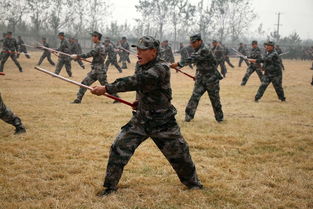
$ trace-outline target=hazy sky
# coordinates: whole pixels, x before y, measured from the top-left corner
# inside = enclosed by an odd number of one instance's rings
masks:
[[[251,31],[255,31],[255,30],[260,23],[263,22],[264,29],[272,31],[276,28],[275,24],[277,23],[277,13],[280,12],[282,13],[281,18],[281,22],[282,26],[280,27],[281,35],[285,36],[293,32],[298,32],[303,39],[309,38],[313,38],[313,0],[251,0],[252,3],[258,16],[256,20],[253,22],[255,26],[252,26]],[[121,23],[127,22],[133,24],[135,19],[138,15],[136,11],[135,6],[140,0],[111,0],[112,8],[112,14],[110,19],[113,19]],[[190,0],[193,2],[197,2],[200,0]]]

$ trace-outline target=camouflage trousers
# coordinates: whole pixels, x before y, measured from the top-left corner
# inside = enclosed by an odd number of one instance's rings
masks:
[[[52,65],[54,66],[56,64],[52,61],[51,57],[51,53],[43,53],[38,62],[38,65],[41,65],[44,59],[47,58],[48,62]]]
[[[65,65],[66,71],[70,78],[72,76],[71,65],[71,61],[68,59],[67,58],[63,59],[61,59],[63,58],[59,59],[57,65],[56,64],[55,74],[59,74],[61,71],[64,65]]]
[[[12,125],[16,127],[22,125],[20,118],[15,115],[9,108],[7,108],[2,99],[1,94],[0,95],[0,119],[1,119],[7,123]]]
[[[255,100],[257,100],[261,99],[265,91],[270,83],[272,83],[275,90],[277,94],[279,99],[283,101],[285,98],[284,91],[282,85],[282,74],[278,75],[263,75],[262,82],[255,97]]]
[[[244,59],[241,57],[240,57],[238,66],[241,67],[243,60],[245,62],[248,67],[249,65],[248,61]]]
[[[84,69],[85,68],[84,64],[81,59],[78,59],[74,61],[78,63],[80,67]]]
[[[9,57],[10,57],[15,64],[19,69],[20,72],[22,72],[22,68],[19,62],[17,61],[16,56],[16,55],[12,53],[13,54],[9,53],[3,53],[0,65],[0,72],[3,72],[3,69],[5,64]]]
[[[226,64],[225,66],[225,61],[220,61],[218,64],[219,67],[220,65],[221,73],[223,76],[224,77],[226,77],[227,71]]]
[[[263,72],[262,74],[261,68],[254,66],[252,66],[250,65],[247,70],[242,80],[241,85],[246,85],[246,84],[250,77],[254,72],[256,72],[261,82],[262,82]]]
[[[189,148],[187,143],[181,135],[179,126],[176,122],[175,117],[173,116],[160,126],[155,126],[154,121],[144,123],[134,115],[133,117],[126,125],[121,128],[121,131],[112,145],[110,150],[110,154],[107,167],[106,174],[103,186],[109,188],[116,188],[119,181],[122,175],[124,168],[134,153],[137,147],[143,142],[150,137],[170,163],[182,183],[188,187],[192,187],[200,184],[196,173],[196,169],[189,152]]]
[[[196,81],[194,87],[192,95],[185,110],[186,116],[190,118],[191,119],[193,119],[199,102],[202,95],[206,92],[207,92],[211,102],[215,116],[215,120],[219,121],[223,120],[223,116],[222,105],[221,106],[219,91],[220,91],[219,80],[215,80],[217,81],[210,82]]]
[[[122,69],[127,69],[127,63],[129,55],[128,54],[123,52],[121,55]]]
[[[81,83],[88,86],[92,85],[94,82],[99,81],[102,86],[108,85],[106,72],[97,72],[93,70],[87,74],[87,78],[86,76]],[[77,99],[81,101],[84,95],[87,90],[86,88],[83,88],[81,86],[77,94]]]
[[[29,54],[28,53],[26,48],[22,48],[22,50],[20,47],[19,52],[20,53],[24,53],[24,54],[27,59],[30,59],[31,58]],[[20,55],[21,54],[17,54],[17,57],[16,58],[18,59]]]
[[[114,58],[110,59],[107,59],[107,62],[106,60],[105,65],[107,70],[110,64],[114,65],[117,70],[121,73],[122,71],[121,67],[119,66],[117,62],[117,58],[113,59]]]
[[[231,62],[229,57],[227,55],[225,58],[225,62],[232,68],[234,68],[234,66]]]

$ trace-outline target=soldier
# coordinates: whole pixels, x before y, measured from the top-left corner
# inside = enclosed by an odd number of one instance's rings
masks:
[[[93,87],[92,93],[100,96],[107,92],[111,94],[119,92],[136,91],[138,103],[137,109],[133,113],[132,119],[124,126],[111,147],[104,184],[105,189],[97,194],[101,196],[107,195],[117,190],[117,185],[122,175],[123,170],[138,146],[145,140],[150,137],[168,160],[176,172],[181,182],[190,189],[202,189],[203,187],[198,178],[196,173],[196,169],[190,155],[188,145],[181,134],[180,129],[176,121],[175,116],[177,112],[175,108],[171,103],[172,98],[170,80],[170,69],[158,59],[159,46],[159,42],[150,36],[145,36],[139,39],[138,44],[132,46],[137,48],[138,61],[134,75],[118,79],[114,82],[105,86],[97,87]]]
[[[166,40],[161,43],[160,55],[161,59],[162,59],[167,62],[172,63],[176,62],[175,61],[173,53],[171,48],[168,43],[168,40]]]
[[[0,41],[1,45],[1,47],[3,47],[3,43],[5,39],[6,35],[6,33],[3,33],[3,37]],[[3,55],[4,57],[4,52],[1,51],[0,54],[0,62],[1,62]]]
[[[215,40],[213,40],[212,44],[213,48],[212,46],[213,55],[215,56],[217,63],[217,67],[220,66],[221,70],[221,72],[224,78],[225,78],[227,73],[227,69],[225,65],[225,56],[224,52],[225,52],[222,46]]]
[[[61,71],[64,65],[65,65],[66,71],[70,78],[71,76],[72,78],[71,65],[71,58],[68,56],[60,54],[59,57],[55,72],[55,74],[59,74]],[[68,41],[66,40],[63,32],[61,32],[58,34],[58,38],[62,41],[60,43],[60,47],[57,49],[56,50],[61,52],[68,53],[66,54],[70,53],[70,45]]]
[[[16,54],[18,53],[18,47],[16,39],[12,37],[12,32],[7,32],[5,40],[3,42],[3,49],[2,54],[3,52],[2,59],[0,65],[0,72],[3,72],[4,65],[9,57],[12,59],[15,64],[19,69],[20,72],[23,72],[23,70],[16,58]]]
[[[279,58],[279,56],[275,50],[274,49],[274,42],[270,41],[266,44],[266,50],[267,50],[266,54],[264,58],[256,59],[249,59],[250,62],[257,63],[257,64],[264,63],[263,66],[265,72],[263,76],[262,82],[255,97],[255,101],[257,102],[260,100],[269,84],[272,83],[274,87],[279,99],[283,102],[286,101],[283,88],[282,85],[282,70]]]
[[[189,58],[190,58],[192,54],[194,51],[194,50],[191,45],[187,45],[189,46],[184,47],[181,49],[180,50],[181,58],[182,62],[185,62],[189,64],[188,65],[192,70],[193,68],[192,63],[188,63],[188,57]]]
[[[42,55],[39,60],[37,65],[39,65],[40,66],[45,58],[47,58],[48,62],[53,66],[55,66],[55,63],[52,61],[51,56],[51,52],[49,50],[45,49],[43,49],[44,51]],[[49,44],[47,42],[45,37],[43,37],[42,40],[42,45],[45,47],[49,48]],[[38,48],[40,48],[39,46]]]
[[[114,46],[111,42],[107,37],[104,43],[105,49],[105,57],[107,57],[105,64],[107,71],[110,64],[111,64],[115,66],[115,68],[120,72],[118,73],[122,73],[122,70],[120,66],[118,65],[117,60],[117,52],[115,50]]]
[[[14,114],[9,108],[7,108],[3,101],[0,92],[0,119],[1,119],[7,123],[12,125],[15,126],[16,130],[15,129],[15,134],[19,134],[27,132],[26,131],[26,130],[22,123],[21,119]],[[0,75],[4,75],[5,74],[0,74]]]
[[[219,82],[222,78],[221,74],[217,71],[217,62],[211,50],[204,44],[200,34],[197,34],[190,37],[191,44],[195,51],[191,56],[191,59],[185,64],[183,60],[178,63],[175,63],[170,66],[173,68],[186,66],[185,65],[189,62],[193,63],[196,67],[196,78],[192,96],[189,101],[185,111],[186,114],[185,119],[186,122],[190,122],[194,117],[199,101],[202,95],[207,92],[211,101],[215,116],[215,119],[219,122],[223,122],[223,115],[222,106],[220,100],[219,92],[220,88]]]
[[[127,63],[126,65],[129,56],[129,52],[125,51],[126,50],[121,50],[120,55],[122,63],[122,69],[127,69]],[[120,43],[120,47],[129,51],[130,48],[126,37],[122,37],[122,39]]]
[[[24,53],[26,57],[26,58],[30,59],[30,55],[27,53],[27,49],[25,45],[24,46],[24,42],[21,37],[22,36],[18,36],[18,40],[17,42],[19,49],[19,53],[17,55],[17,60],[19,57],[20,53]]]
[[[107,82],[107,78],[106,69],[104,64],[105,58],[105,49],[103,45],[100,41],[101,41],[102,34],[96,31],[92,32],[94,33],[91,33],[92,37],[92,41],[95,45],[93,49],[89,52],[85,54],[81,54],[77,55],[75,54],[71,56],[75,61],[79,58],[86,58],[93,57],[92,65],[92,69],[87,75],[87,76],[81,83],[85,85],[89,86],[98,80],[100,84],[104,86],[108,84]],[[86,89],[84,88],[80,88],[77,94],[77,98],[71,103],[76,104],[80,104],[84,95],[86,91]]]
[[[224,52],[225,58],[224,58],[226,63],[232,68],[234,68],[234,66],[231,62],[229,56],[229,51],[228,47],[224,46],[220,41],[221,46],[224,48]]]
[[[240,43],[239,46],[238,50],[242,55],[246,56],[247,54],[247,50],[244,44],[242,43]],[[240,56],[239,65],[237,66],[241,67],[243,61],[245,61],[246,65],[249,66],[249,64],[246,60],[241,57]]]
[[[81,49],[79,49],[78,42],[76,42],[74,38],[69,38],[70,48],[70,54],[81,54]],[[79,64],[82,69],[85,69],[85,67],[81,59],[76,59],[75,61]]]
[[[262,82],[262,78],[263,76],[261,66],[260,64],[252,63],[250,63],[246,73],[243,78],[241,84],[241,86],[245,86],[249,78],[252,74],[252,73],[256,72],[261,82]],[[253,59],[257,59],[257,60],[262,58],[261,51],[258,46],[258,42],[256,41],[252,41],[252,46],[249,57],[247,58]]]
[[[276,44],[275,49],[279,56],[280,55],[283,53],[283,52],[281,48],[280,48],[278,44],[277,46]],[[283,63],[281,55],[280,57],[280,61],[282,69],[285,70],[284,64]]]

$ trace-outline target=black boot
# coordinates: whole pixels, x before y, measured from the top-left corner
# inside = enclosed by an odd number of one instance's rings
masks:
[[[72,103],[71,101],[71,104],[80,104],[81,103],[81,99],[77,99],[79,98],[75,99]]]
[[[18,126],[16,126],[16,129],[14,134],[17,135],[21,134],[26,133],[26,130],[24,126],[22,125]]]
[[[97,196],[100,197],[107,196],[117,191],[117,189],[115,188],[104,188],[103,190],[97,193]]]

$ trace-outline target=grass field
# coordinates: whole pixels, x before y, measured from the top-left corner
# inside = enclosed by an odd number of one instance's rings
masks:
[[[246,87],[239,86],[246,67],[229,69],[228,77],[221,81],[221,98],[226,121],[220,124],[215,122],[212,109],[207,95],[202,96],[195,119],[189,123],[184,122],[184,110],[192,91],[193,81],[181,74],[172,72],[173,103],[178,111],[177,120],[188,143],[200,178],[205,187],[204,191],[188,191],[179,181],[173,170],[152,141],[148,140],[140,146],[126,167],[117,193],[105,198],[98,198],[95,194],[101,189],[110,146],[120,129],[131,117],[131,108],[122,104],[113,104],[108,98],[92,96],[88,91],[81,105],[69,104],[75,99],[78,88],[34,70],[34,67],[40,56],[40,52],[33,52],[33,58],[28,60],[22,55],[20,60],[25,72],[20,74],[10,59],[5,66],[6,76],[0,78],[0,90],[5,103],[22,119],[27,129],[27,135],[13,136],[14,128],[0,120],[0,209],[18,208],[25,209],[61,208],[78,209],[129,208],[137,209],[160,208],[174,209],[183,208],[238,208],[242,209],[279,208],[313,208],[313,88],[310,84],[313,71],[309,70],[310,62],[285,60],[284,85],[287,103],[280,103],[271,85],[259,103],[253,102],[259,83],[257,76],[253,74]],[[119,77],[133,74],[135,58],[129,68],[121,75],[111,66],[109,70],[108,80],[112,81]],[[72,63],[74,80],[81,81],[90,69],[82,70],[77,63]],[[133,102],[135,93],[119,94],[123,98]],[[45,61],[42,67],[54,71],[54,68]],[[237,65],[238,60],[234,58],[233,62]],[[61,74],[66,75],[65,68]],[[188,68],[187,72],[194,73]]]

